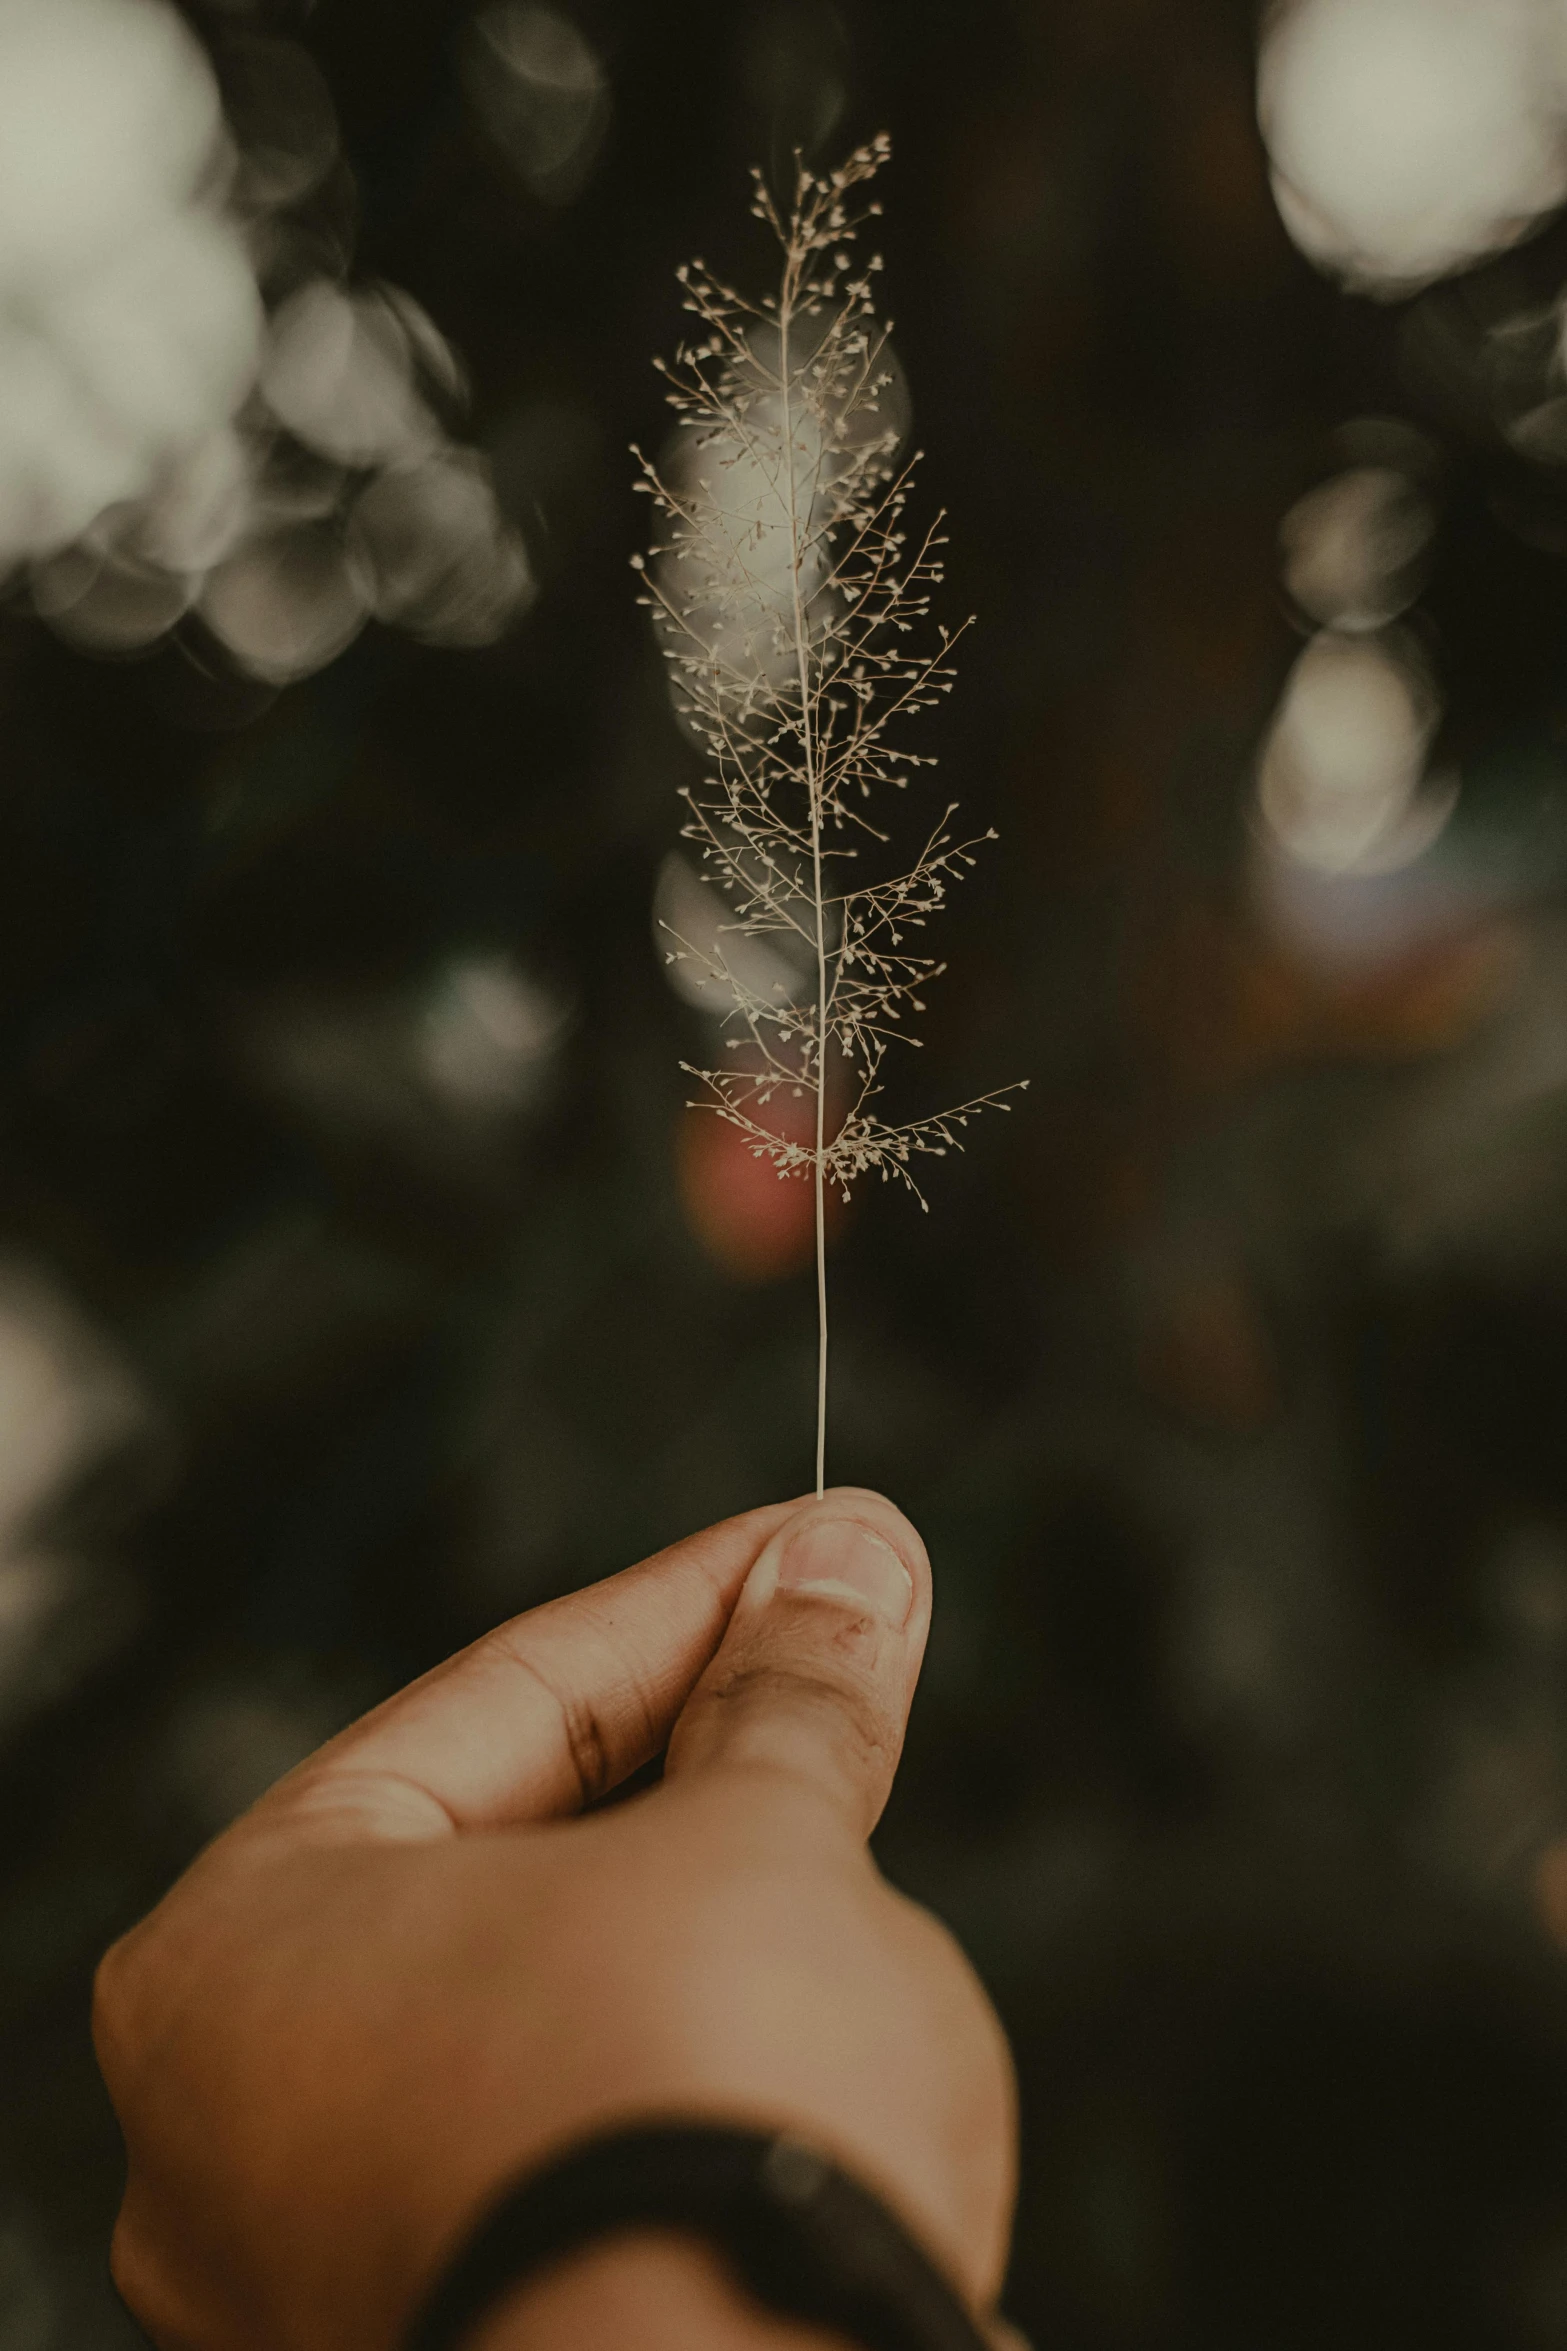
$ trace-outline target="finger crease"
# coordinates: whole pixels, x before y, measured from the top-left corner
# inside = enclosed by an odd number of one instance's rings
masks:
[[[895,1754],[897,1744],[882,1711],[863,1689],[772,1665],[742,1665],[711,1690],[712,1698],[726,1706],[758,1704],[764,1711],[777,1702],[805,1706],[828,1722],[835,1736],[845,1741],[864,1763],[878,1763]]]
[[[586,1809],[599,1800],[611,1783],[611,1762],[600,1720],[591,1702],[575,1701],[554,1685],[533,1659],[521,1651],[513,1651],[513,1661],[550,1698],[558,1717],[565,1755],[576,1780],[579,1807]]]

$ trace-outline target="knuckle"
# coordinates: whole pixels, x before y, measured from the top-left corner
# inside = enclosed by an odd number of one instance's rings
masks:
[[[116,2021],[122,1993],[123,1972],[122,1945],[117,1942],[102,1955],[95,1970],[92,1989],[92,2017],[95,2032],[102,2036],[111,2032]]]
[[[213,2264],[214,2244],[198,2226],[194,2239],[183,2206],[178,2217],[164,2209],[160,2193],[149,2189],[133,2167],[108,2248],[108,2270],[116,2291],[149,2342],[163,2351],[264,2351],[271,2351],[277,2339],[257,2310],[253,2294],[238,2286],[224,2254]]]
[[[161,1910],[138,1923],[113,1943],[99,1960],[93,1979],[89,2028],[99,2068],[123,2126],[128,2128],[151,2080],[168,2060],[171,2022],[169,1980],[179,1980],[180,1941],[165,1930]]]
[[[138,1971],[137,1944],[132,1935],[120,1937],[101,1957],[94,1975],[91,2010],[91,2027],[96,2050],[106,2072],[118,2072],[131,2030],[130,2020],[136,2003],[135,1984]]]
[[[158,2265],[150,2256],[144,2234],[122,2211],[110,2239],[108,2265],[113,2285],[130,2312],[157,2338],[164,2315],[158,2288]]]
[[[109,2247],[109,2267],[112,2280],[120,2295],[133,2310],[142,2308],[141,2276],[143,2265],[138,2238],[122,2214],[113,2229]]]
[[[895,1760],[899,1743],[896,1732],[874,1690],[853,1674],[834,1674],[773,1661],[739,1663],[711,1692],[721,1731],[725,1720],[792,1719],[852,1765],[866,1769],[885,1766]]]

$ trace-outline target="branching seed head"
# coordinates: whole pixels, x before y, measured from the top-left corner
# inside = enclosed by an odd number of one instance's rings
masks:
[[[919,1193],[910,1162],[958,1147],[957,1132],[979,1108],[1009,1105],[1010,1086],[938,1115],[894,1126],[880,1116],[883,1064],[892,1043],[918,1044],[905,1016],[925,1010],[923,991],[944,967],[908,944],[973,865],[976,841],[953,836],[949,805],[910,865],[879,878],[853,871],[863,852],[879,865],[890,836],[873,821],[877,801],[934,761],[903,748],[904,726],[952,688],[958,630],[933,621],[930,601],[943,580],[944,515],[916,534],[904,522],[917,459],[902,457],[901,378],[870,284],[881,256],[856,264],[857,232],[881,208],[860,195],[891,153],[880,136],[824,177],[800,164],[786,209],[757,172],[751,211],[774,232],[781,258],[779,289],[754,303],[696,260],[676,274],[700,329],[663,369],[682,438],[660,466],[636,454],[661,524],[643,573],[680,723],[704,759],[702,786],[684,789],[684,839],[694,847],[721,914],[667,925],[671,955],[706,1002],[722,1006],[731,1058],[718,1070],[691,1068],[705,1107],[738,1128],[781,1175],[815,1175],[847,1195],[855,1179],[873,1172]],[[764,1116],[778,1092],[818,1103],[817,1142],[787,1139]]]

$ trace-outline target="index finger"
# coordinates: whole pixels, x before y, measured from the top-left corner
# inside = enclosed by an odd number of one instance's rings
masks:
[[[512,1619],[414,1682],[332,1740],[275,1786],[241,1825],[241,1834],[278,1830],[354,1841],[427,1839],[566,1816],[595,1801],[660,1752],[686,1698],[719,1646],[749,1569],[772,1535],[801,1505],[794,1500],[753,1510],[683,1540],[615,1576]]]

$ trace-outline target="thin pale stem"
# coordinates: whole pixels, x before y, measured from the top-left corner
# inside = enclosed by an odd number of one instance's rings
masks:
[[[779,315],[779,351],[783,424],[783,450],[788,486],[793,615],[801,713],[801,744],[809,799],[817,987],[814,1162],[813,1166],[818,1334],[817,1412],[815,1472],[818,1496],[825,1491],[826,1416],[829,1338],[825,1222],[826,1145],[825,1126],[829,1008],[822,847],[822,793],[817,767],[805,612],[801,581],[803,555],[799,520],[791,401],[790,332],[798,266],[795,254],[791,249],[781,295]]]

